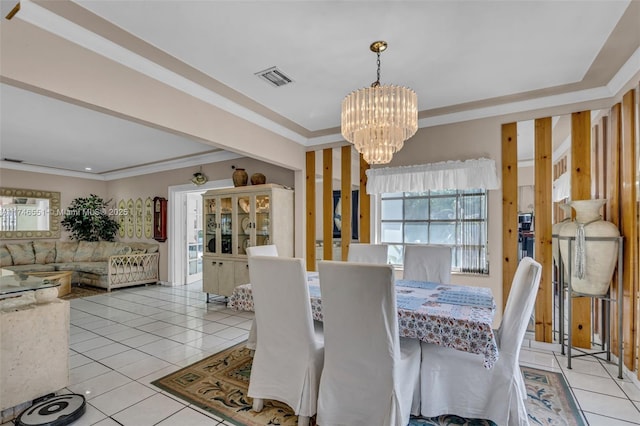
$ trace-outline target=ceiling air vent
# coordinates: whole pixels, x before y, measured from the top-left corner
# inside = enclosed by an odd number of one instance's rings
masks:
[[[278,87],[279,87],[290,83],[294,81],[275,66],[265,70],[255,73],[255,75],[272,85]]]

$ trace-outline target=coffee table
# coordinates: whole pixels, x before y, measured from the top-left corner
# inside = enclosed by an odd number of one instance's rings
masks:
[[[50,272],[29,272],[28,275],[33,276],[39,277],[54,281],[58,281],[60,285],[58,288],[58,297],[61,297],[70,293],[71,291],[71,283],[72,271],[52,271]]]

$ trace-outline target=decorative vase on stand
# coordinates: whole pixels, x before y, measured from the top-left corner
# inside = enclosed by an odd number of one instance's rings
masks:
[[[560,263],[560,250],[558,237],[562,228],[569,222],[571,222],[572,218],[572,208],[570,204],[562,203],[557,205],[564,213],[564,219],[552,225],[552,255],[554,263],[558,267]],[[564,282],[568,283],[567,269],[565,267],[564,272]]]
[[[570,204],[576,212],[575,222],[567,222],[559,231],[560,237],[573,237],[573,240],[561,239],[559,244],[565,270],[571,269],[571,280],[572,291],[583,294],[598,296],[606,295],[617,262],[618,252],[618,240],[613,238],[620,236],[618,228],[610,222],[604,221],[599,213],[602,206],[606,203],[606,199],[572,201]],[[592,237],[610,237],[612,241],[588,240]],[[571,260],[569,256],[569,243],[571,243]]]
[[[232,179],[235,187],[244,186],[248,185],[247,184],[248,179],[248,175],[244,168],[236,168],[233,173],[232,175]]]

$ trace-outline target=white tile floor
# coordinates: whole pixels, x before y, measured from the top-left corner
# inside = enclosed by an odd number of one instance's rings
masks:
[[[91,425],[106,426],[113,425],[136,426],[154,425],[167,426],[228,425],[224,421],[160,390],[150,384],[154,380],[246,339],[253,313],[229,310],[221,303],[206,303],[200,284],[179,287],[148,286],[113,291],[112,293],[71,301],[70,354],[70,385],[66,391],[85,394],[88,403],[85,415],[73,424],[78,426]],[[629,379],[616,379],[617,367],[590,357],[573,359],[573,370],[566,370],[566,359],[561,355],[533,342],[521,352],[521,364],[533,367],[561,371],[565,376],[589,424],[595,426],[640,425],[640,389]]]

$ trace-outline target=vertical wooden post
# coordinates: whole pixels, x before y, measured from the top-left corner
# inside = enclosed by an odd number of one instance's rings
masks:
[[[333,151],[331,148],[323,149],[323,221],[323,260],[333,260],[333,172],[332,155]]]
[[[502,245],[503,253],[503,265],[502,269],[503,291],[503,309],[506,303],[518,262],[518,206],[517,151],[517,122],[502,124],[502,219],[503,241]]]
[[[553,280],[552,273],[553,268],[552,249],[552,154],[552,121],[550,117],[535,120],[535,201],[534,218],[535,240],[535,258],[542,266],[543,273],[535,305],[535,341],[552,342],[552,329],[553,293],[552,284]]]
[[[360,153],[360,179],[359,202],[360,214],[359,219],[359,241],[362,243],[371,243],[371,220],[370,195],[366,192],[367,178],[366,172],[371,166],[366,162]]]
[[[352,196],[351,173],[351,162],[352,146],[348,145],[341,148],[341,233],[341,246],[342,260],[345,261],[347,260],[349,245],[351,241],[352,231],[351,219],[352,215]]]
[[[571,200],[587,200],[591,198],[591,143],[590,139],[591,129],[590,111],[572,113],[571,134]],[[572,328],[573,347],[591,348],[591,298],[577,298],[572,301],[573,324],[568,325]]]
[[[607,197],[609,201],[605,207],[606,211],[607,219],[620,229],[620,152],[621,128],[621,104],[619,103],[611,107],[610,118],[610,131],[606,149],[608,159],[607,178]],[[611,305],[611,317],[612,319],[610,328],[611,336],[611,344],[612,352],[619,357],[618,348],[619,337],[618,330],[618,306],[617,302],[618,294],[618,271],[616,270],[612,278],[610,293],[612,299],[616,302]]]
[[[633,371],[634,365],[637,334],[636,323],[638,314],[636,297],[638,290],[638,225],[637,221],[638,213],[636,190],[637,173],[636,168],[636,127],[635,116],[636,112],[635,91],[631,90],[624,95],[622,101],[621,120],[620,181],[621,233],[624,237],[623,280],[624,287],[623,292],[624,303],[623,320],[624,345],[623,349],[624,363],[629,369]]]
[[[316,255],[315,247],[316,237],[316,208],[315,157],[315,151],[306,152],[306,185],[306,267],[308,271],[316,271],[315,259]]]

